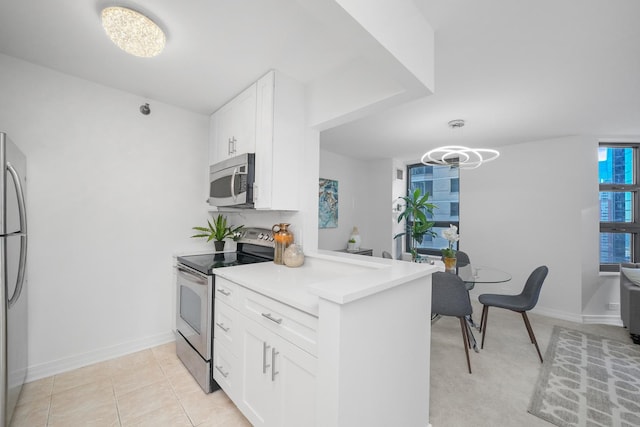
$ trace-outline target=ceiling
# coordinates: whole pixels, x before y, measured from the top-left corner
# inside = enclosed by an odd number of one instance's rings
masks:
[[[435,31],[435,93],[321,132],[322,148],[358,158],[417,158],[428,148],[448,144],[489,147],[579,134],[618,138],[640,137],[640,3],[636,0],[544,0],[532,1],[488,0],[415,0],[415,4]],[[172,104],[198,113],[209,114],[273,67],[307,84],[355,59],[372,46],[347,22],[322,9],[332,0],[191,0],[187,2],[160,0],[145,3],[65,0],[19,0],[0,3],[0,52],[149,99]],[[103,7],[115,4],[125,5],[146,13],[166,30],[168,42],[164,53],[152,59],[135,58],[120,51],[104,34],[98,14]],[[447,128],[448,120],[464,119],[467,125],[459,131]]]

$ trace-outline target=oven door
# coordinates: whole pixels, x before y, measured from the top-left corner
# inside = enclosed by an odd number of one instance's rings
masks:
[[[176,323],[177,329],[195,350],[207,361],[211,359],[211,347],[212,332],[211,323],[213,298],[212,293],[213,281],[211,276],[204,275],[181,264],[177,264],[177,316]]]

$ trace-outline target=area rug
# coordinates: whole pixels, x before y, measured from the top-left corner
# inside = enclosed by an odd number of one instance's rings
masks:
[[[640,426],[640,346],[556,326],[555,325],[528,412],[558,426],[574,426],[603,427],[619,426],[624,427]]]

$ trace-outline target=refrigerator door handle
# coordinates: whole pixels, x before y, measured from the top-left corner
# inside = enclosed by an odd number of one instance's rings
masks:
[[[16,192],[19,211],[20,229],[20,233],[27,233],[27,228],[26,211],[24,193],[19,175],[11,163],[8,161],[6,166],[12,177],[14,184]]]
[[[10,173],[14,182],[16,191],[20,218],[20,232],[22,232],[20,246],[20,255],[18,271],[15,290],[8,303],[9,307],[12,307],[18,300],[21,294],[24,282],[26,267],[27,243],[27,226],[24,193],[19,175],[11,163],[7,162],[7,169]]]
[[[17,302],[20,297],[23,287],[25,275],[26,267],[27,241],[27,235],[21,235],[20,237],[21,241],[20,246],[20,257],[17,277],[16,282],[16,286],[12,295],[8,302],[8,306],[11,307]]]

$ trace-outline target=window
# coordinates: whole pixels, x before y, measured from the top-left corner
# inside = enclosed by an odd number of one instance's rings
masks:
[[[450,181],[450,188],[452,193],[458,193],[459,191],[459,178],[452,178]]]
[[[638,175],[640,160],[639,150],[640,143],[601,143],[599,149],[599,189],[600,211],[600,271],[618,271],[619,263],[630,262],[638,262],[640,258],[640,186]]]
[[[418,248],[419,253],[440,255],[440,250],[448,246],[448,241],[441,236],[441,231],[451,224],[459,226],[459,168],[447,166],[426,166],[422,164],[414,164],[407,167],[408,184],[407,193],[413,192],[416,188],[420,188],[423,193],[430,192],[429,201],[437,206],[432,219],[435,223],[433,230],[438,235],[434,237],[426,236]],[[409,239],[405,239],[406,251],[409,251]]]

